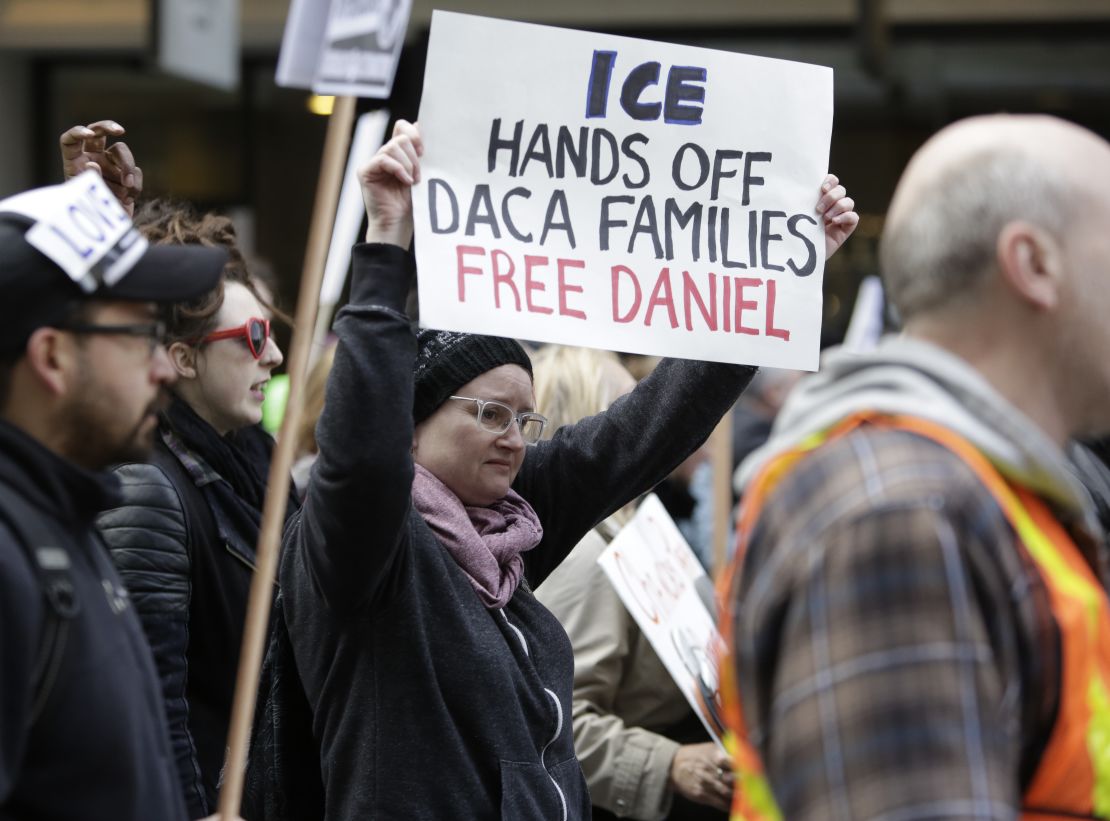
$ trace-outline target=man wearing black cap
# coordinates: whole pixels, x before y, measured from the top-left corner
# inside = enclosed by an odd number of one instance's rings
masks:
[[[0,818],[184,820],[186,815],[171,754],[153,661],[137,619],[92,523],[97,512],[116,504],[114,479],[100,471],[113,462],[143,457],[151,443],[162,392],[175,376],[163,344],[164,327],[158,319],[159,304],[192,298],[215,286],[226,258],[222,250],[193,247],[148,247],[102,180],[91,170],[60,186],[34,190],[0,201],[0,492]]]

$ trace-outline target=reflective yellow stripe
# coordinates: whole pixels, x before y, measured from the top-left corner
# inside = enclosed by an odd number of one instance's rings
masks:
[[[735,769],[738,780],[736,789],[738,795],[744,796],[744,802],[755,814],[749,818],[740,806],[734,801],[729,821],[782,821],[782,815],[775,801],[769,782],[762,773],[755,773],[741,767]],[[737,748],[737,738],[731,730],[726,730],[722,740],[726,749],[732,754]]]
[[[1092,807],[1097,816],[1110,819],[1110,696],[1102,679],[1096,675],[1090,680],[1087,696],[1091,717],[1085,738],[1094,776],[1092,799]]]
[[[746,800],[758,814],[758,818],[768,821],[782,821],[782,816],[775,801],[769,784],[765,776],[745,772],[740,774],[739,788],[743,791]],[[734,816],[734,821],[738,818],[744,821],[743,816]]]
[[[1007,486],[1001,485],[1002,493],[1006,496],[1011,518],[1021,540],[1042,569],[1051,574],[1054,581],[1063,592],[1081,601],[1087,613],[1088,625],[1092,637],[1096,636],[1101,593],[1088,581],[1071,569],[1059,554],[1051,539],[1040,530],[1015,494]]]
[[[1043,572],[1051,575],[1053,582],[1061,592],[1081,602],[1086,613],[1090,645],[1097,646],[1099,615],[1102,592],[1067,565],[1050,538],[1038,527],[1018,498],[1007,487],[1004,492],[1008,496],[1009,512],[1020,538]],[[1087,685],[1087,697],[1090,719],[1085,734],[1086,745],[1093,772],[1092,808],[1097,817],[1110,818],[1110,697],[1105,683],[1096,666]]]
[[[1010,516],[1022,541],[1042,571],[1050,575],[1054,583],[1062,593],[1082,603],[1088,623],[1088,642],[1096,648],[1102,591],[1068,566],[1052,541],[1035,523],[1024,506],[1007,486],[1003,492],[1007,497]],[[1105,681],[1096,666],[1087,684],[1086,695],[1090,718],[1085,734],[1086,747],[1093,773],[1092,808],[1097,817],[1110,817],[1110,697]]]

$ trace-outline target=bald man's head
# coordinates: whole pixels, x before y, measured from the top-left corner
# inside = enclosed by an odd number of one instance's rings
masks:
[[[941,130],[915,154],[897,186],[883,233],[881,249],[882,272],[889,296],[905,321],[973,294],[996,269],[998,237],[1006,225],[1019,220],[1033,224],[1059,238],[1093,192],[1090,163],[1110,165],[1110,149],[1104,140],[1080,127],[1054,117],[996,115],[966,119]]]

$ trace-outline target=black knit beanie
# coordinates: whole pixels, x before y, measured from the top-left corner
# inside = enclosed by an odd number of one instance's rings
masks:
[[[427,418],[461,386],[488,371],[502,365],[511,364],[521,366],[532,378],[532,363],[525,349],[515,340],[505,338],[447,331],[424,330],[420,333],[417,340],[418,348],[414,371],[414,422],[418,423]]]

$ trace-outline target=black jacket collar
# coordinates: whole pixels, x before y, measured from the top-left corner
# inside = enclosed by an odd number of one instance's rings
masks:
[[[110,473],[86,470],[59,456],[22,430],[4,420],[0,420],[0,480],[17,490],[30,502],[49,516],[68,523],[92,524],[94,517],[101,511],[119,504],[119,481]]]

